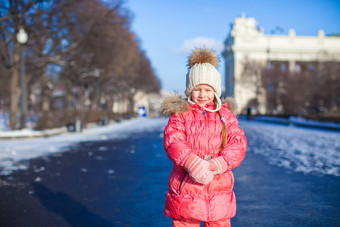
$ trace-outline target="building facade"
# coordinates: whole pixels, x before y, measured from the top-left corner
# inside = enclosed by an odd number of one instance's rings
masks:
[[[240,111],[245,112],[247,108],[251,107],[252,100],[257,99],[256,113],[262,114],[266,114],[266,96],[265,92],[259,90],[259,76],[261,72],[261,68],[270,67],[271,64],[279,62],[290,71],[301,70],[302,65],[308,65],[309,62],[332,61],[340,61],[340,36],[326,36],[323,30],[319,30],[317,36],[297,36],[293,29],[290,30],[288,35],[278,35],[274,34],[268,35],[264,34],[263,29],[257,26],[257,21],[253,18],[249,18],[244,15],[235,19],[233,23],[229,34],[225,41],[225,48],[223,52],[223,56],[225,60],[225,84],[227,96],[234,96],[239,106]],[[247,75],[247,67],[250,68],[253,66],[252,75]],[[254,66],[259,67],[254,70]]]

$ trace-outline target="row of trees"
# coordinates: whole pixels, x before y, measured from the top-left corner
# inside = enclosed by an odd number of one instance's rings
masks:
[[[112,106],[117,97],[130,101],[130,107],[133,108],[133,97],[137,91],[150,92],[159,92],[160,84],[145,53],[141,48],[138,40],[130,28],[131,15],[120,1],[81,0],[9,0],[0,2],[0,94],[2,109],[10,112],[10,128],[18,128],[17,119],[21,91],[19,83],[20,65],[20,52],[22,48],[16,39],[16,35],[21,27],[28,33],[29,39],[25,46],[26,62],[26,75],[29,110],[34,110],[39,116],[41,128],[55,126],[56,122],[63,124],[73,120],[75,109],[79,112],[86,109],[97,110],[101,109],[112,110]],[[65,93],[61,111],[51,111],[55,89],[63,86]],[[34,95],[39,96],[38,106],[34,106]],[[74,103],[75,98],[78,102]]]
[[[242,76],[244,83],[250,83],[256,98],[249,103],[250,106],[257,106],[261,102],[260,99],[264,97],[266,105],[266,114],[295,115],[304,116],[310,118],[319,119],[324,117],[336,119],[340,117],[340,63],[332,60],[325,61],[305,62],[297,62],[294,69],[289,69],[289,62],[270,62],[270,64],[264,65],[248,59],[244,62]]]

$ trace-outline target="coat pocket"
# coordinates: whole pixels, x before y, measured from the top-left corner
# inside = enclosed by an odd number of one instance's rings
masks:
[[[177,195],[180,195],[181,194],[181,190],[184,184],[185,179],[188,174],[186,173],[188,172],[186,172],[183,177],[181,181],[180,182],[179,186],[177,190]]]
[[[202,194],[203,190],[203,188],[205,185],[198,183],[191,178],[187,172],[184,177],[182,181],[179,185],[177,195],[183,196],[187,195],[194,196],[200,194]]]

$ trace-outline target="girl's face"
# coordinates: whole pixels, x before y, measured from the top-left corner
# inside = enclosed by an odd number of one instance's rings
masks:
[[[205,84],[202,84],[195,86],[196,87],[192,90],[191,95],[192,101],[199,105],[203,107],[208,103],[212,102],[214,99],[214,89],[210,86]]]

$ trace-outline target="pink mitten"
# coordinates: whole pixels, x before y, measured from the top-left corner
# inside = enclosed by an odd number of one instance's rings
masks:
[[[209,170],[209,166],[210,166],[209,162],[204,160],[193,154],[187,159],[187,160],[184,165],[187,170],[188,171],[190,176],[197,182],[205,185],[209,183],[213,180],[214,174],[213,172]]]
[[[216,174],[218,174],[226,172],[228,168],[228,164],[226,162],[223,157],[220,156],[220,157],[215,158],[210,160],[209,162],[210,164],[209,169],[215,173]]]

